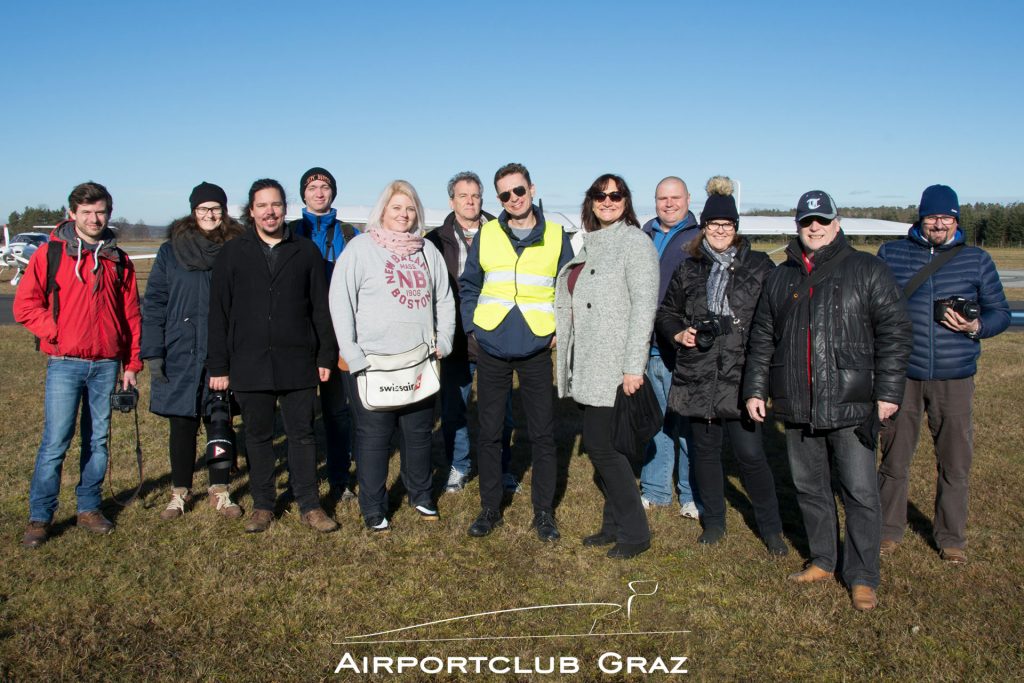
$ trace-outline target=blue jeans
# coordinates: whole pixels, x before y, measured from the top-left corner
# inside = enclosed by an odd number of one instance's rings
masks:
[[[694,501],[694,493],[689,482],[691,478],[689,452],[690,428],[688,420],[674,414],[666,414],[665,423],[662,430],[654,437],[648,446],[645,461],[641,471],[640,485],[643,496],[654,505],[670,505],[672,501],[672,486],[673,472],[678,465],[678,497],[680,505]],[[672,371],[666,367],[660,356],[651,356],[647,366],[647,375],[662,410],[666,412],[668,397],[672,381]]]
[[[881,507],[875,464],[875,453],[862,445],[854,433],[854,427],[811,431],[805,426],[786,423],[786,437],[789,462],[808,541],[812,563],[829,572],[837,570],[838,520],[834,494],[832,489],[830,459],[837,471],[845,513],[846,525],[843,552],[842,578],[848,586],[862,584],[876,589],[880,579]]]
[[[108,458],[107,443],[111,412],[110,395],[116,383],[119,366],[117,359],[92,361],[76,359],[50,358],[48,362],[45,391],[43,436],[37,455],[29,496],[29,521],[50,523],[57,508],[63,462],[75,431],[75,423],[81,403],[80,435],[81,439],[80,478],[76,490],[78,513],[99,510],[101,502],[101,489]]]
[[[463,475],[468,475],[471,469],[469,432],[467,414],[473,379],[476,373],[476,364],[463,359],[444,358],[441,362],[441,418],[446,462]],[[502,473],[509,472],[511,458],[511,438],[515,426],[512,413],[512,397],[510,392],[507,399],[502,442]]]
[[[326,437],[326,467],[328,483],[332,486],[344,489],[348,485],[350,463],[352,459],[352,422],[348,399],[347,382],[351,381],[349,373],[333,368],[327,382],[321,382],[319,386],[322,418]]]

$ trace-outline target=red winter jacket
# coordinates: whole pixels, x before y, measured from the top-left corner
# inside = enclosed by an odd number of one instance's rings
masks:
[[[58,321],[54,321],[49,305],[45,300],[47,272],[47,250],[53,248],[66,249],[66,242],[52,240],[35,251],[17,289],[13,309],[15,319],[40,339],[40,350],[51,356],[67,356],[89,360],[116,359],[121,361],[126,370],[138,372],[144,367],[140,357],[141,318],[134,266],[123,251],[118,250],[120,258],[124,259],[123,282],[119,281],[115,263],[105,252],[99,255],[102,267],[97,274],[93,272],[96,257],[93,252],[83,252],[76,276],[77,255],[63,254],[56,277],[60,303]]]

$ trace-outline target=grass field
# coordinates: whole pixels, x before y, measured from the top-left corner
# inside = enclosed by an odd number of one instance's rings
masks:
[[[566,479],[558,513],[564,540],[550,545],[540,544],[530,530],[529,476],[506,512],[506,525],[487,539],[468,539],[464,533],[478,510],[477,486],[439,498],[440,523],[421,523],[394,491],[394,531],[385,536],[367,534],[361,527],[357,506],[343,503],[334,510],[342,531],[321,537],[300,525],[281,473],[279,518],[267,534],[245,535],[241,523],[216,519],[203,498],[184,519],[164,524],[157,519],[169,491],[165,420],[141,412],[147,478],[143,501],[122,509],[108,500],[104,511],[119,524],[111,537],[95,537],[73,527],[76,456],[68,458],[53,540],[34,552],[19,548],[34,457],[40,435],[45,359],[33,352],[31,336],[17,326],[0,327],[0,412],[4,421],[0,463],[0,681],[157,681],[471,680],[561,680],[557,674],[362,676],[333,670],[344,656],[522,657],[525,665],[552,657],[577,657],[580,671],[570,680],[663,680],[665,675],[602,673],[597,663],[603,652],[646,658],[686,656],[689,673],[706,680],[1018,680],[1024,670],[1024,464],[1018,389],[1024,381],[1024,336],[1010,333],[986,342],[978,380],[969,565],[954,568],[940,562],[929,538],[934,468],[931,446],[923,443],[912,470],[910,532],[897,554],[883,559],[879,609],[865,614],[852,611],[846,591],[837,582],[798,588],[784,578],[803,564],[806,544],[779,435],[771,432],[768,445],[791,553],[788,558],[770,559],[753,532],[752,514],[730,460],[727,465],[728,537],[714,549],[697,547],[698,525],[667,508],[650,513],[655,547],[633,562],[614,561],[580,544],[579,538],[598,529],[600,504],[587,459],[578,452],[579,413],[571,403],[558,404],[556,440]],[[431,643],[338,644],[351,636],[492,610],[583,602],[625,604],[629,581],[657,582],[657,594],[634,599],[629,619],[607,607],[534,610],[441,624],[395,638],[453,639]],[[130,418],[115,415],[113,488],[122,496],[133,487]],[[527,466],[528,434],[516,433],[515,468]],[[232,485],[243,508],[252,504],[244,470]],[[205,472],[198,472],[195,489],[205,492]]]

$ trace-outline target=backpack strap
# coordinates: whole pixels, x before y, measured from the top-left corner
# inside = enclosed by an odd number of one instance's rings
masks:
[[[64,244],[52,242],[48,245],[47,252],[47,265],[46,286],[44,292],[44,302],[48,304],[55,324],[58,318],[60,306],[59,294],[60,288],[57,282],[57,274],[62,260],[64,249]]]
[[[933,274],[946,263],[949,261],[967,245],[962,242],[942,252],[919,271],[915,275],[905,286],[903,291],[905,299],[909,299],[918,288]]]
[[[812,289],[817,286],[847,258],[853,251],[852,247],[841,251],[820,267],[815,267],[810,273],[786,300],[777,313],[776,319],[784,323],[794,305],[810,295]]]

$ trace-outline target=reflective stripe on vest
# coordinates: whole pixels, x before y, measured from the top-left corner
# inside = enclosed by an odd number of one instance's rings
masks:
[[[480,241],[479,251],[481,268],[484,273],[484,280],[473,318],[473,325],[488,331],[496,329],[513,307],[518,307],[533,334],[542,337],[553,334],[555,330],[554,302],[555,278],[562,245],[562,225],[546,221],[542,240],[525,248],[521,255],[517,255],[508,237],[496,219],[483,225],[476,239]]]

